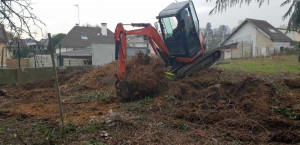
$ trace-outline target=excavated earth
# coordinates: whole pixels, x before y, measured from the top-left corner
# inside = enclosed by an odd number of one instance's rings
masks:
[[[233,72],[226,70],[221,70],[216,67],[201,71],[187,78],[171,81],[164,79],[164,64],[160,59],[139,55],[127,62],[127,80],[133,85],[135,101],[129,102],[120,102],[115,90],[114,63],[90,70],[76,72],[68,74],[59,74],[59,80],[66,128],[65,130],[67,143],[64,143],[62,132],[57,98],[53,79],[45,80],[11,88],[0,90],[0,144],[95,144],[99,143],[116,144],[275,144],[300,144],[300,82],[299,77],[286,73],[270,75],[262,74],[251,74],[243,72]]]

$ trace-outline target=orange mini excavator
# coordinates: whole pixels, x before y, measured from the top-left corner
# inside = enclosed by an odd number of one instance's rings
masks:
[[[115,30],[115,44],[116,76],[117,80],[116,85],[118,97],[127,98],[129,94],[128,83],[125,79],[126,70],[125,61],[127,57],[126,52],[127,52],[126,35],[143,35],[146,37],[155,53],[160,56],[165,63],[167,68],[166,77],[178,79],[188,76],[202,69],[207,68],[214,64],[221,56],[221,50],[215,49],[206,49],[203,43],[203,39],[200,31],[199,22],[192,0],[188,1],[185,1],[171,4],[159,13],[157,17],[161,33],[158,33],[158,27],[156,28],[147,23],[118,24]],[[130,25],[134,27],[141,27],[140,29],[132,30],[125,30],[123,25]]]

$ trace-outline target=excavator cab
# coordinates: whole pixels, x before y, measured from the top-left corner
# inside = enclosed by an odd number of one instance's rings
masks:
[[[171,54],[172,57],[188,58],[192,58],[197,55],[200,51],[205,49],[202,43],[202,38],[199,27],[199,21],[192,1],[190,0],[189,1],[185,1],[171,4],[159,13],[158,17],[161,30],[164,41]]]

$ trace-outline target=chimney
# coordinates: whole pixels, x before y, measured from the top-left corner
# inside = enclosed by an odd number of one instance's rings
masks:
[[[102,28],[101,33],[102,31],[102,36],[107,36],[107,23],[101,23]]]

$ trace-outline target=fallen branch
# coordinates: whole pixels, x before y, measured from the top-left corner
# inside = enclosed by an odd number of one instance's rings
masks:
[[[18,132],[18,130],[16,130],[16,133],[18,138],[21,142],[22,144],[27,145],[27,143],[25,143]]]

